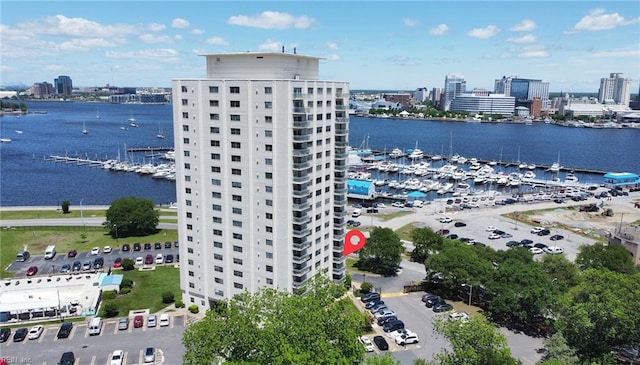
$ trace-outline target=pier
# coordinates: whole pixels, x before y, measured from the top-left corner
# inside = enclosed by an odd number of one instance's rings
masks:
[[[173,151],[175,147],[170,147],[163,146],[159,147],[137,147],[127,148],[128,153],[129,152],[164,152]]]
[[[65,156],[51,155],[44,161],[49,161],[61,163],[81,165],[100,167],[104,165],[104,161],[97,160],[93,160],[86,158],[75,157]]]

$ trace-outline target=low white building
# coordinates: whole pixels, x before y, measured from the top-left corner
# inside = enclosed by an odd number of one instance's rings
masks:
[[[505,116],[510,116],[514,114],[515,106],[515,98],[510,96],[506,96],[503,94],[498,94],[490,93],[485,90],[474,90],[473,92],[464,94],[457,96],[452,100],[450,108],[451,111],[460,112],[466,112],[472,114],[499,114]]]

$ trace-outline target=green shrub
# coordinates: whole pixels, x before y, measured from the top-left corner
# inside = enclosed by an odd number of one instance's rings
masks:
[[[133,287],[133,280],[124,278],[122,281],[120,287],[121,291],[124,288],[129,288]]]
[[[173,303],[175,299],[174,293],[167,291],[162,294],[162,302],[165,304]]]
[[[115,302],[111,301],[110,301],[103,303],[104,307],[104,313],[105,317],[109,318],[117,316],[119,312],[118,308]]]
[[[194,305],[189,306],[188,310],[192,313],[194,313],[195,314],[199,312],[199,309],[197,305],[193,304]]]
[[[126,258],[122,260],[122,269],[125,271],[129,271],[134,269],[135,264],[133,260],[129,258]]]
[[[180,299],[177,299],[175,302],[175,307],[178,308],[184,308],[185,306],[184,302]]]
[[[346,290],[347,290],[351,289],[352,281],[352,277],[350,273],[348,273],[345,275],[344,286]]]
[[[117,291],[115,290],[108,290],[110,291],[106,291],[102,292],[102,300],[106,300],[115,299],[117,295]]]
[[[120,292],[121,295],[125,295],[130,293],[132,289],[131,287],[125,287],[121,289]]]
[[[360,291],[362,294],[366,294],[372,291],[373,286],[371,283],[367,282],[363,282],[360,287]]]

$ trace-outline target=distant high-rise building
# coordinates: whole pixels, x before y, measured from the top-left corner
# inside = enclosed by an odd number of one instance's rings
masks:
[[[316,274],[323,274],[337,281],[344,280],[346,267],[343,253],[347,212],[347,179],[349,83],[319,79],[320,58],[284,53],[238,53],[206,55],[206,78],[179,78],[173,81],[173,113],[177,172],[176,176],[181,268],[181,287],[185,303],[198,305],[202,311],[213,303],[246,291],[253,292],[266,287],[292,292],[303,285]]]
[[[598,102],[606,104],[614,104],[629,105],[630,101],[632,79],[622,77],[622,73],[611,73],[609,78],[601,78],[600,87],[598,94]]]
[[[429,92],[428,89],[423,87],[424,88],[418,88],[415,93],[415,98],[418,103],[422,103],[426,101],[427,100],[429,96]]]
[[[62,75],[57,77],[54,81],[54,88],[55,94],[62,96],[71,96],[72,94],[73,87],[71,77]]]
[[[520,78],[517,76],[502,77],[504,78],[495,80],[494,92],[498,93],[502,93],[507,96],[513,96],[516,101],[516,106],[524,106],[530,108],[531,102],[538,97],[540,100],[542,110],[548,110],[550,106],[549,93],[549,82],[535,79],[528,79]]]
[[[53,85],[47,82],[43,82],[41,83],[35,83],[27,90],[27,94],[31,95],[35,98],[46,98],[50,97],[53,93]]]
[[[475,89],[470,93],[464,93],[455,97],[452,101],[450,107],[450,111],[465,112],[473,114],[481,113],[486,114],[500,114],[504,116],[510,116],[514,114],[515,105],[515,101],[514,97],[505,96],[504,94],[492,93],[484,89]]]
[[[444,86],[442,102],[442,109],[449,112],[452,100],[457,96],[465,93],[466,89],[466,82],[462,76],[452,74],[448,74],[445,78],[445,82]]]
[[[436,106],[440,106],[440,105],[442,94],[443,89],[434,87],[431,92],[430,99],[432,105]]]

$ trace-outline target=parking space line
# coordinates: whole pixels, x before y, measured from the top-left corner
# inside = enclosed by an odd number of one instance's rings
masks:
[[[138,364],[143,363],[143,350],[141,350],[143,349],[139,350],[138,362],[137,362]]]
[[[93,355],[91,360],[90,365],[95,365],[96,357],[97,356]]]
[[[408,295],[407,293],[399,292],[396,292],[392,293],[384,293],[379,296],[382,298],[388,298],[393,297],[404,296]]]

